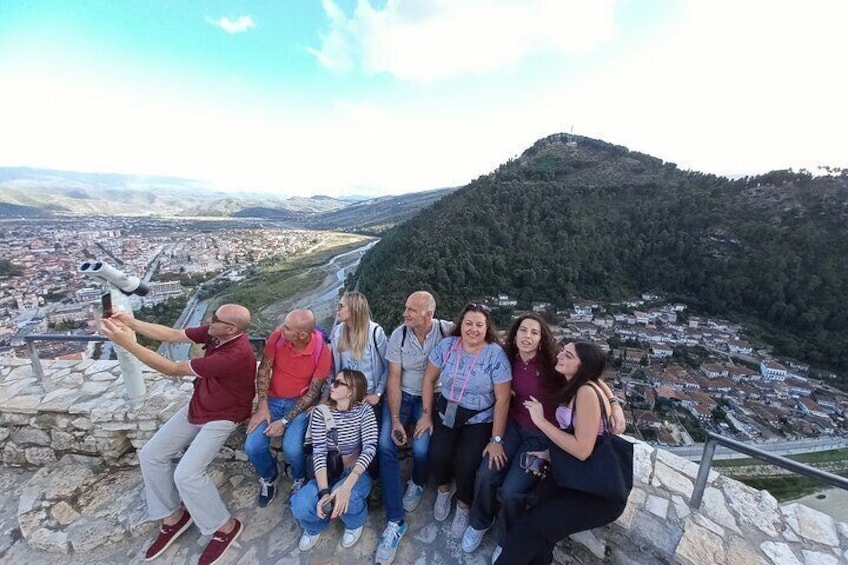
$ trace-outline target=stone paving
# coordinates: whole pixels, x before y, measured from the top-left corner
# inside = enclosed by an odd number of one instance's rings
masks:
[[[0,467],[0,501],[3,509],[0,515],[0,560],[5,564],[35,565],[59,563],[101,565],[119,563],[143,563],[143,550],[156,533],[153,523],[139,523],[144,511],[142,484],[138,469],[110,470],[94,474],[85,472],[83,466],[67,462],[35,473],[29,470]],[[213,476],[233,514],[244,522],[245,528],[236,548],[230,550],[221,564],[323,565],[372,563],[381,532],[385,524],[385,515],[379,502],[370,504],[370,514],[361,540],[351,549],[341,549],[340,542],[343,527],[338,521],[332,524],[316,547],[307,552],[300,552],[297,547],[301,531],[290,513],[287,498],[290,480],[281,480],[279,496],[265,509],[256,508],[257,485],[252,468],[246,463],[221,461],[216,464]],[[427,489],[420,508],[408,516],[410,530],[401,542],[395,564],[488,564],[494,547],[493,536],[487,535],[481,548],[472,555],[462,554],[458,541],[449,536],[450,519],[441,524],[432,521],[433,487]],[[167,564],[195,564],[208,539],[193,527],[156,562]],[[54,517],[44,522],[44,533],[22,539],[25,518],[18,527],[18,517],[32,512],[37,505],[35,512]],[[600,563],[582,547],[574,547],[575,559],[558,551],[559,563]],[[64,515],[56,510],[58,505],[76,506],[84,516]],[[80,518],[68,529],[61,523],[68,519]],[[59,549],[72,547],[74,551],[65,555]],[[128,529],[106,525],[119,524],[123,520]],[[54,502],[42,507],[49,497]]]

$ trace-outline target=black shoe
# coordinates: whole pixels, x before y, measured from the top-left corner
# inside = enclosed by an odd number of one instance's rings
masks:
[[[259,480],[260,484],[260,489],[258,499],[258,507],[266,507],[272,502],[276,494],[276,477],[272,480],[266,480],[260,476]]]

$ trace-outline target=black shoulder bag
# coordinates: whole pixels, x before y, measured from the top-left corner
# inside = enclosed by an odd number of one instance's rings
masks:
[[[607,412],[601,394],[596,387],[592,385],[599,399],[602,414],[603,432],[597,439],[592,453],[584,462],[555,446],[551,446],[551,475],[558,487],[584,492],[625,505],[633,485],[633,445],[628,441],[609,432]],[[576,402],[572,415],[572,425],[565,431],[574,434],[573,422],[576,415]]]

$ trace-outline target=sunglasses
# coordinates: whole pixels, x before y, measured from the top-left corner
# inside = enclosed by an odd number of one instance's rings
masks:
[[[336,306],[336,308],[337,310],[346,307],[346,304],[339,302]]]
[[[490,312],[490,308],[486,304],[478,303],[469,303],[464,307],[464,312],[474,311],[481,312],[487,314]]]
[[[337,379],[332,381],[332,385],[330,385],[334,388],[337,388],[341,386],[343,386],[350,389],[350,385],[343,380],[339,379]]]
[[[226,325],[227,325],[241,329],[238,325],[233,323],[222,320],[217,317],[217,313],[213,313],[212,317],[211,318],[211,323],[220,323]]]

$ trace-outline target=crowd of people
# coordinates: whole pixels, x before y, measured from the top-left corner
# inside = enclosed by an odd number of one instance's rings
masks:
[[[145,552],[145,560],[157,559],[193,522],[210,540],[198,563],[215,564],[244,530],[242,522],[230,515],[206,469],[239,423],[247,422],[245,451],[259,478],[257,505],[265,507],[276,497],[281,468],[269,447],[273,438],[282,438],[282,451],[291,471],[290,510],[302,529],[299,550],[309,551],[334,518],[345,524],[341,545],[349,549],[360,539],[368,514],[368,496],[375,480],[380,482],[387,521],[374,557],[377,564],[390,565],[407,530],[406,514],[417,511],[431,476],[437,488],[432,519],[443,522],[454,512],[449,531],[467,554],[476,551],[487,531],[494,526],[497,545],[491,560],[498,564],[551,563],[555,544],[568,535],[616,520],[624,505],[555,485],[548,477],[552,450],[561,450],[581,460],[588,458],[605,426],[619,434],[625,429],[621,403],[602,380],[606,357],[594,343],[570,342],[559,351],[545,319],[526,313],[515,320],[502,343],[486,304],[466,304],[454,322],[435,318],[436,301],[430,293],[418,290],[406,299],[402,322],[387,338],[383,328],[372,320],[367,300],[360,292],[346,292],[338,301],[335,324],[326,340],[311,310],[292,310],[265,343],[259,367],[246,334],[251,322],[248,309],[231,303],[219,307],[205,326],[180,330],[137,320],[120,310],[101,322],[104,335],[165,376],[196,376],[192,399],[155,434],[139,453],[150,520],[161,520],[158,536]],[[172,361],[136,343],[133,331],[160,341],[204,344],[204,356],[188,361]],[[404,488],[397,451],[406,445],[412,453],[412,472]],[[534,488],[545,494],[529,505]]]

